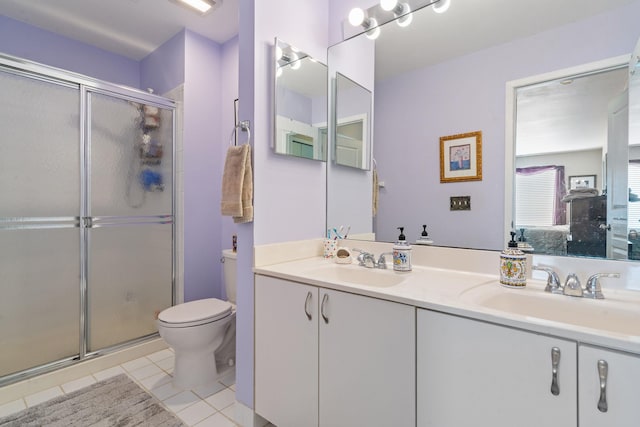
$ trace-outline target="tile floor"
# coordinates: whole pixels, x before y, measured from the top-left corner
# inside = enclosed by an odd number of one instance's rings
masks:
[[[171,382],[173,368],[174,354],[170,348],[148,355],[70,382],[0,405],[0,417],[13,413],[53,398],[79,389],[109,377],[124,373],[163,402],[166,408],[175,414],[188,426],[205,427],[234,427],[239,425],[234,421],[235,409],[235,370],[228,371],[216,384],[185,391],[181,389],[174,388]]]

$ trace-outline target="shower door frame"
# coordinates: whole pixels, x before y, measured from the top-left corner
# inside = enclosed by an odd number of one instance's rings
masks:
[[[89,94],[93,93],[116,97],[123,100],[150,105],[172,111],[172,150],[171,175],[172,179],[171,198],[171,214],[167,221],[166,216],[157,216],[158,220],[165,220],[164,224],[171,223],[171,304],[174,305],[178,300],[176,280],[177,254],[177,218],[176,145],[177,104],[172,100],[137,89],[104,81],[69,71],[0,53],[0,70],[16,75],[40,80],[55,84],[77,87],[79,99],[79,139],[80,165],[78,179],[80,183],[79,216],[67,218],[11,218],[9,225],[3,228],[12,229],[70,227],[79,227],[80,278],[79,283],[79,331],[80,335],[78,353],[72,356],[9,374],[0,378],[0,387],[55,370],[69,366],[132,346],[159,337],[158,332],[132,339],[118,344],[92,351],[87,350],[89,337],[88,288],[89,260],[88,253],[90,241],[89,229],[101,226],[93,223],[101,217],[90,217],[90,173],[91,169],[90,148],[90,111]],[[56,225],[38,225],[38,222],[56,219]]]

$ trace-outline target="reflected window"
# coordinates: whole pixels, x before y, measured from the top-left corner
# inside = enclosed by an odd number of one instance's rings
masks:
[[[564,175],[564,166],[538,166],[540,167],[517,168],[515,181],[516,189],[516,226],[549,226],[566,224],[566,203],[561,200],[565,196]]]

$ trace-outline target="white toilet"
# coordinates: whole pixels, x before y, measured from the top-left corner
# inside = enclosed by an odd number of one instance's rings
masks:
[[[213,298],[191,301],[165,309],[158,316],[157,324],[160,335],[175,352],[173,383],[177,388],[188,389],[215,381],[224,370],[235,364],[235,334],[236,308],[234,304],[236,300],[236,253],[225,249],[222,256],[225,287],[229,302]]]

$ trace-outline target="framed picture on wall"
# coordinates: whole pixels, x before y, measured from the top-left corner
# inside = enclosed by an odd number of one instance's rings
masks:
[[[596,175],[583,175],[579,176],[569,176],[569,190],[578,189],[596,189]]]
[[[473,132],[440,137],[440,183],[482,180],[482,131]]]

